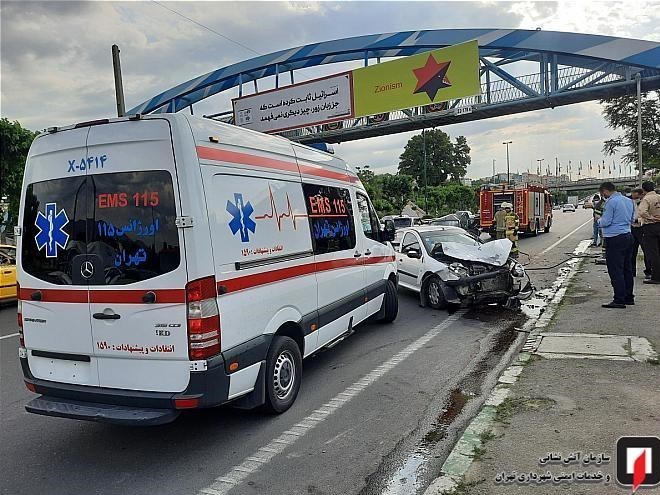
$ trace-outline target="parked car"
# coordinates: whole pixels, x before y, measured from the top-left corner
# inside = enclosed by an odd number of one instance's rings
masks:
[[[469,215],[469,212],[463,211],[458,211],[454,214],[450,214],[434,219],[429,222],[429,225],[436,226],[446,226],[462,228],[472,235],[477,237],[481,234],[478,228],[478,219]]]
[[[2,303],[16,300],[17,296],[16,275],[16,247],[9,245],[0,245],[0,303]]]
[[[575,212],[576,210],[576,209],[575,205],[569,203],[562,205],[562,211],[563,213],[570,212]]]
[[[399,285],[420,293],[421,304],[437,309],[445,308],[449,304],[469,304],[498,303],[510,308],[519,308],[520,301],[530,297],[533,291],[530,281],[522,265],[509,256],[512,244],[508,239],[503,239],[484,243],[470,235],[461,228],[446,226],[427,226],[405,229],[397,258]]]
[[[180,113],[121,117],[50,129],[36,137],[29,151],[25,169],[17,239],[19,295],[19,356],[27,388],[40,395],[25,405],[30,413],[121,424],[161,424],[174,420],[182,410],[230,404],[242,408],[260,407],[271,413],[284,413],[295,402],[302,379],[302,359],[331,346],[352,334],[356,326],[370,318],[389,323],[397,317],[396,254],[388,242],[395,234],[392,220],[386,232],[356,174],[338,157],[274,136]]]

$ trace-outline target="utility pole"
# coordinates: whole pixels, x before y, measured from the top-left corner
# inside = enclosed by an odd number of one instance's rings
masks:
[[[637,120],[638,132],[638,158],[639,180],[640,188],[643,181],[642,149],[642,116],[641,93],[641,77],[639,71],[636,75],[637,91],[637,102],[638,116]]]
[[[424,209],[426,213],[428,213],[427,190],[428,183],[427,178],[427,157],[426,142],[425,129],[423,129],[422,132],[423,139],[424,157],[424,201],[425,207]]]
[[[114,77],[116,97],[116,104],[118,117],[121,117],[125,115],[125,107],[123,87],[119,54],[120,52],[119,48],[115,43],[112,47],[112,56]]]
[[[558,198],[559,188],[559,172],[558,157],[555,157],[555,183],[556,195]]]
[[[513,143],[511,141],[506,141],[502,143],[506,145],[507,168],[507,185],[510,184],[510,172],[509,153],[509,144]]]

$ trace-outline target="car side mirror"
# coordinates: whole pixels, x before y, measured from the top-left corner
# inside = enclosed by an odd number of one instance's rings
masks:
[[[415,249],[411,249],[406,252],[406,253],[409,258],[420,259],[421,259],[421,252]]]
[[[393,220],[391,219],[384,220],[383,241],[394,241],[396,233],[396,228]]]

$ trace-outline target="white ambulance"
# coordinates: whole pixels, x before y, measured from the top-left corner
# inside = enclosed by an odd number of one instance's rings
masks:
[[[387,323],[397,317],[397,276],[393,249],[387,241],[393,238],[393,223],[384,231],[359,178],[343,161],[329,154],[276,137],[187,115],[164,115],[134,116],[49,129],[34,140],[27,159],[17,228],[20,344],[20,360],[28,389],[41,395],[25,406],[31,413],[122,424],[160,424],[174,420],[182,409],[216,406],[230,402],[242,408],[261,407],[276,414],[287,410],[296,398],[302,378],[302,358],[333,345],[370,316]]]

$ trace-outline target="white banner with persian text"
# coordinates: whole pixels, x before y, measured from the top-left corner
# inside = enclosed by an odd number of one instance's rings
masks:
[[[345,73],[337,75],[251,95],[233,100],[234,120],[235,124],[259,131],[269,133],[315,125],[351,118],[353,115],[351,73]]]

